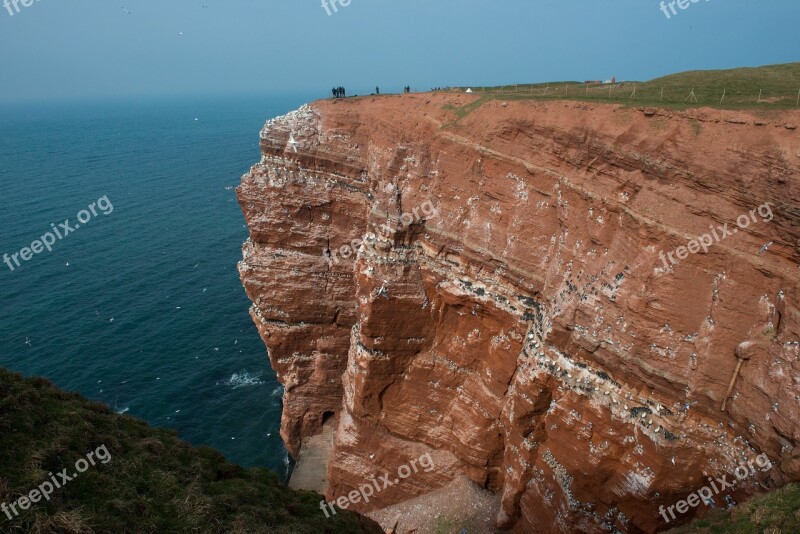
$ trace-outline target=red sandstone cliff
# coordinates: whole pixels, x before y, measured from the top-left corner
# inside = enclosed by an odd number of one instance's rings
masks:
[[[737,502],[754,492],[800,478],[796,447],[800,438],[800,327],[798,278],[800,254],[800,140],[798,111],[768,114],[700,109],[681,112],[568,102],[488,102],[459,121],[451,109],[478,99],[469,95],[424,94],[318,102],[267,123],[261,134],[262,160],[243,178],[237,194],[251,232],[239,267],[256,322],[285,391],[282,437],[295,455],[303,438],[319,431],[325,414],[336,413],[339,422],[329,469],[329,497],[344,495],[374,474],[389,472],[429,451],[437,467],[388,488],[355,509],[374,510],[439,488],[461,474],[503,496],[498,524],[518,532],[652,532],[665,527],[659,511],[706,484],[707,476],[729,476],[740,462],[765,451],[775,466],[740,483],[731,494]],[[717,225],[735,228],[737,217],[769,202],[770,221],[753,212],[749,226],[667,268],[658,252],[670,252]],[[382,225],[392,228],[352,256],[343,246]],[[720,409],[737,365],[737,347],[745,341],[747,353],[724,413]],[[423,213],[397,220],[428,202],[437,213]],[[670,526],[689,519],[700,507],[678,517]],[[340,251],[334,260],[324,250]]]

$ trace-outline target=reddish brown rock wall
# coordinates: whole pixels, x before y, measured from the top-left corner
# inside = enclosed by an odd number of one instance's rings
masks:
[[[302,437],[318,432],[326,412],[340,416],[329,472],[329,498],[345,495],[377,473],[390,472],[429,451],[437,469],[415,474],[354,508],[369,511],[437,489],[461,474],[503,496],[497,524],[525,532],[598,532],[605,527],[627,532],[652,532],[665,526],[659,511],[706,484],[706,476],[730,475],[741,460],[767,452],[775,467],[736,485],[734,500],[799,476],[793,449],[800,438],[800,327],[798,282],[800,245],[800,134],[785,125],[800,122],[799,112],[767,114],[716,110],[662,111],[573,102],[489,101],[458,121],[452,109],[479,98],[466,95],[425,94],[323,101],[267,123],[261,135],[262,159],[243,179],[237,193],[251,233],[239,271],[253,304],[252,315],[268,347],[272,364],[286,388],[281,436],[296,454]],[[725,223],[734,228],[737,217],[768,202],[773,219],[756,223],[667,269],[660,256]],[[752,358],[743,364],[725,413],[719,410],[737,364],[736,347],[744,341],[757,341]],[[387,223],[393,230],[348,258],[345,245]],[[428,202],[437,210],[404,225],[397,220]],[[705,509],[702,505],[672,521],[670,527]],[[323,252],[340,250],[333,261]]]

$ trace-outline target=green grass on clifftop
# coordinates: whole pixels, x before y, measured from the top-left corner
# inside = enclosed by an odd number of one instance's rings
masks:
[[[800,62],[751,68],[741,68],[725,70],[691,71],[666,76],[645,82],[630,81],[611,84],[587,84],[580,82],[570,81],[490,87],[471,86],[472,91],[487,100],[496,98],[507,99],[564,99],[595,102],[625,103],[633,105],[649,105],[673,108],[705,106],[723,109],[799,109],[798,100],[800,93]],[[467,88],[459,88],[462,93]]]
[[[221,454],[210,448],[195,448],[180,440],[174,431],[151,428],[141,420],[112,413],[103,405],[57,389],[44,379],[26,379],[0,368],[0,503],[12,503],[49,479],[48,472],[57,473],[66,467],[71,475],[75,470],[75,462],[104,444],[112,457],[105,465],[99,462],[54,492],[50,502],[41,501],[11,520],[0,511],[0,532],[120,533],[125,532],[261,533],[382,532],[376,524],[353,513],[341,513],[327,520],[319,507],[320,494],[290,490],[273,473],[264,469],[245,469],[227,462]]]

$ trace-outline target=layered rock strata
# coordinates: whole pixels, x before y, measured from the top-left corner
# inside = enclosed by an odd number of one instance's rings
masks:
[[[798,280],[800,253],[800,140],[798,111],[764,113],[702,109],[675,111],[561,101],[478,101],[471,95],[423,94],[320,101],[268,122],[261,133],[262,159],[243,178],[237,195],[250,230],[240,266],[241,279],[253,304],[251,311],[285,391],[281,434],[292,454],[332,416],[339,420],[328,470],[328,498],[345,495],[379,475],[394,475],[412,460],[429,452],[436,469],[416,472],[352,507],[367,512],[425,494],[463,475],[502,497],[497,525],[518,532],[655,532],[706,512],[702,505],[671,518],[660,511],[708,484],[708,477],[732,477],[737,466],[766,452],[773,466],[753,473],[713,499],[717,507],[800,477],[797,445],[800,440],[800,325]]]

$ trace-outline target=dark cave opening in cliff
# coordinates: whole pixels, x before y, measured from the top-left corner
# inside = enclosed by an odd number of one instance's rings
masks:
[[[322,426],[324,427],[331,419],[335,417],[335,412],[331,411],[325,411],[322,416]]]

